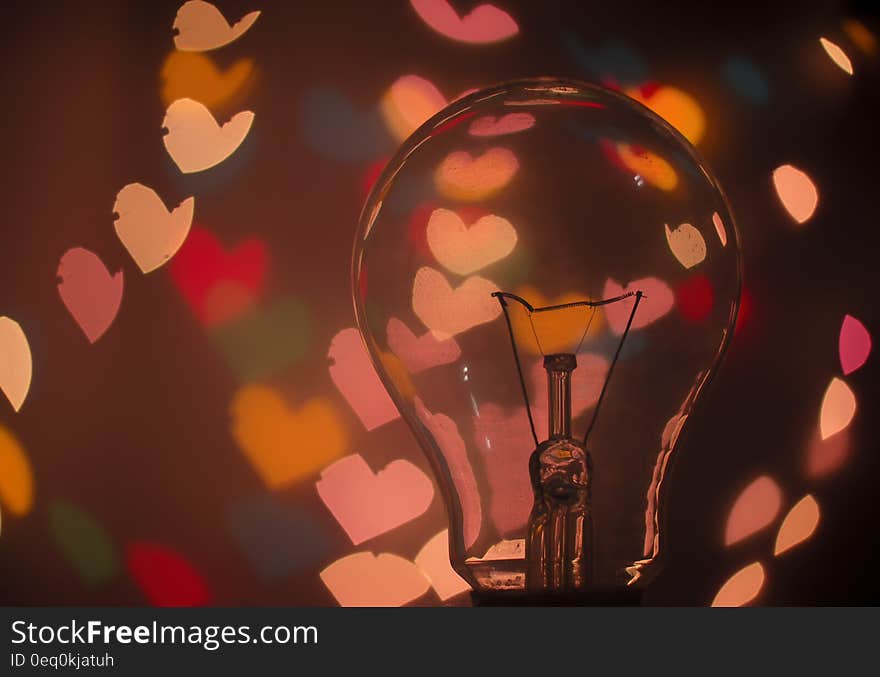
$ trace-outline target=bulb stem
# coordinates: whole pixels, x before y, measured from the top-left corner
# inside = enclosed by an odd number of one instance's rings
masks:
[[[547,372],[548,392],[548,403],[549,439],[571,438],[571,375],[577,364],[575,355],[568,353],[558,353],[545,356],[544,361],[544,366]]]

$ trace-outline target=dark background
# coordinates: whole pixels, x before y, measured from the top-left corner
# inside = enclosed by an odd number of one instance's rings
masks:
[[[295,403],[317,395],[329,399],[345,420],[350,447],[377,468],[403,457],[427,471],[427,464],[401,419],[367,434],[329,378],[326,357],[332,336],[354,323],[349,296],[349,254],[368,169],[395,149],[366,162],[339,162],[318,152],[303,135],[302,101],[318,87],[338,88],[360,111],[371,111],[394,80],[410,72],[431,80],[446,96],[511,78],[552,74],[601,81],[571,47],[572,36],[587,53],[612,40],[624,41],[643,57],[649,80],[677,86],[693,95],[707,115],[707,133],[698,148],[721,180],[738,221],[744,256],[745,314],[724,366],[690,428],[669,476],[667,565],[646,596],[649,603],[707,604],[730,574],[753,561],[763,561],[768,578],[758,601],[765,604],[860,604],[880,601],[880,586],[870,567],[880,541],[875,483],[878,477],[876,355],[846,379],[859,403],[849,431],[851,450],[843,466],[821,479],[805,474],[805,461],[827,384],[840,373],[836,342],[844,314],[855,315],[878,337],[876,255],[878,61],[848,40],[840,22],[855,17],[878,36],[877,15],[870,2],[764,3],[498,2],[520,25],[520,35],[499,44],[476,46],[451,42],[425,25],[406,2],[288,2],[224,0],[216,4],[232,21],[256,8],[263,14],[242,38],[207,55],[223,70],[241,58],[253,59],[256,74],[238,103],[211,109],[220,121],[243,109],[255,111],[255,125],[235,155],[214,170],[182,176],[162,146],[161,68],[173,45],[171,27],[180,2],[152,1],[135,3],[31,2],[5,7],[2,76],[5,162],[0,270],[0,313],[20,322],[33,350],[34,374],[29,397],[19,414],[0,401],[0,423],[15,434],[27,452],[35,476],[35,506],[21,518],[4,509],[0,549],[0,601],[9,604],[144,604],[145,596],[125,570],[130,544],[145,541],[166,545],[193,563],[219,605],[320,605],[336,603],[317,574],[331,562],[354,551],[393,552],[409,559],[446,523],[439,493],[425,515],[354,548],[307,481],[273,493],[300,529],[266,533],[266,539],[292,538],[302,561],[286,575],[268,582],[259,578],[228,529],[232,505],[267,492],[230,435],[229,404],[239,383],[178,291],[167,267],[143,276],[120,244],[112,226],[112,206],[118,189],[134,181],[153,187],[169,206],[196,194],[196,224],[215,232],[227,246],[252,236],[265,241],[269,254],[265,300],[294,296],[309,308],[308,348],[303,358],[265,380]],[[59,300],[55,274],[61,254],[82,245],[126,277],[121,311],[106,335],[91,346]],[[49,528],[49,506],[60,499],[93,516],[118,552],[118,573],[90,586],[78,577]],[[785,499],[774,525],[727,549],[722,538],[727,514],[740,491],[761,473],[773,476]],[[819,189],[819,207],[810,221],[797,228],[774,195],[770,173],[787,162],[807,170]],[[806,492],[817,497],[823,517],[813,538],[777,559],[771,553],[781,515]],[[729,57],[748,57],[766,77],[770,95],[763,104],[744,97],[723,77],[722,66]],[[830,61],[817,42],[821,35],[833,40],[851,56],[856,74],[849,78]],[[417,604],[440,604],[431,590]],[[455,2],[460,14],[479,3]]]

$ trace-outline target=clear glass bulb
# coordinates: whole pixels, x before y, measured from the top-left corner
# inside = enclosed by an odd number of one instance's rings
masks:
[[[735,322],[740,289],[739,248],[734,222],[716,180],[686,140],[653,112],[619,93],[579,82],[538,79],[502,84],[459,99],[420,127],[401,147],[376,183],[362,213],[353,254],[353,296],[359,327],[382,380],[430,460],[448,509],[451,565],[477,590],[586,591],[647,582],[662,552],[661,505],[667,463],[693,407],[718,364]]]

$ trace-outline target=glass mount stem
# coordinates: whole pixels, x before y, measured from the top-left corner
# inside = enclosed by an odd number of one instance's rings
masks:
[[[575,355],[568,353],[546,355],[544,362],[548,380],[548,439],[538,445],[530,457],[529,469],[534,495],[534,502],[529,521],[526,548],[527,569],[526,586],[531,592],[559,592],[581,590],[590,585],[592,564],[592,527],[590,509],[590,462],[583,443],[571,437],[571,376],[577,365]]]

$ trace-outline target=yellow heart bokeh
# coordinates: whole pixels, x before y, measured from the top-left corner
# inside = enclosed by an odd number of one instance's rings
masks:
[[[175,51],[170,52],[163,65],[160,76],[162,81],[161,97],[165,107],[177,99],[190,98],[199,101],[209,108],[225,105],[230,107],[238,105],[252,84],[255,72],[253,59],[240,59],[224,71],[220,70],[210,58],[202,53]]]
[[[21,444],[11,431],[0,425],[0,500],[10,513],[19,516],[27,514],[31,509],[33,502],[33,476],[31,466]]]
[[[267,487],[274,489],[286,486],[314,474],[346,452],[347,436],[341,417],[332,405],[324,398],[311,398],[296,409],[291,409],[278,392],[269,386],[250,384],[241,387],[236,394],[231,405],[233,437]]]

